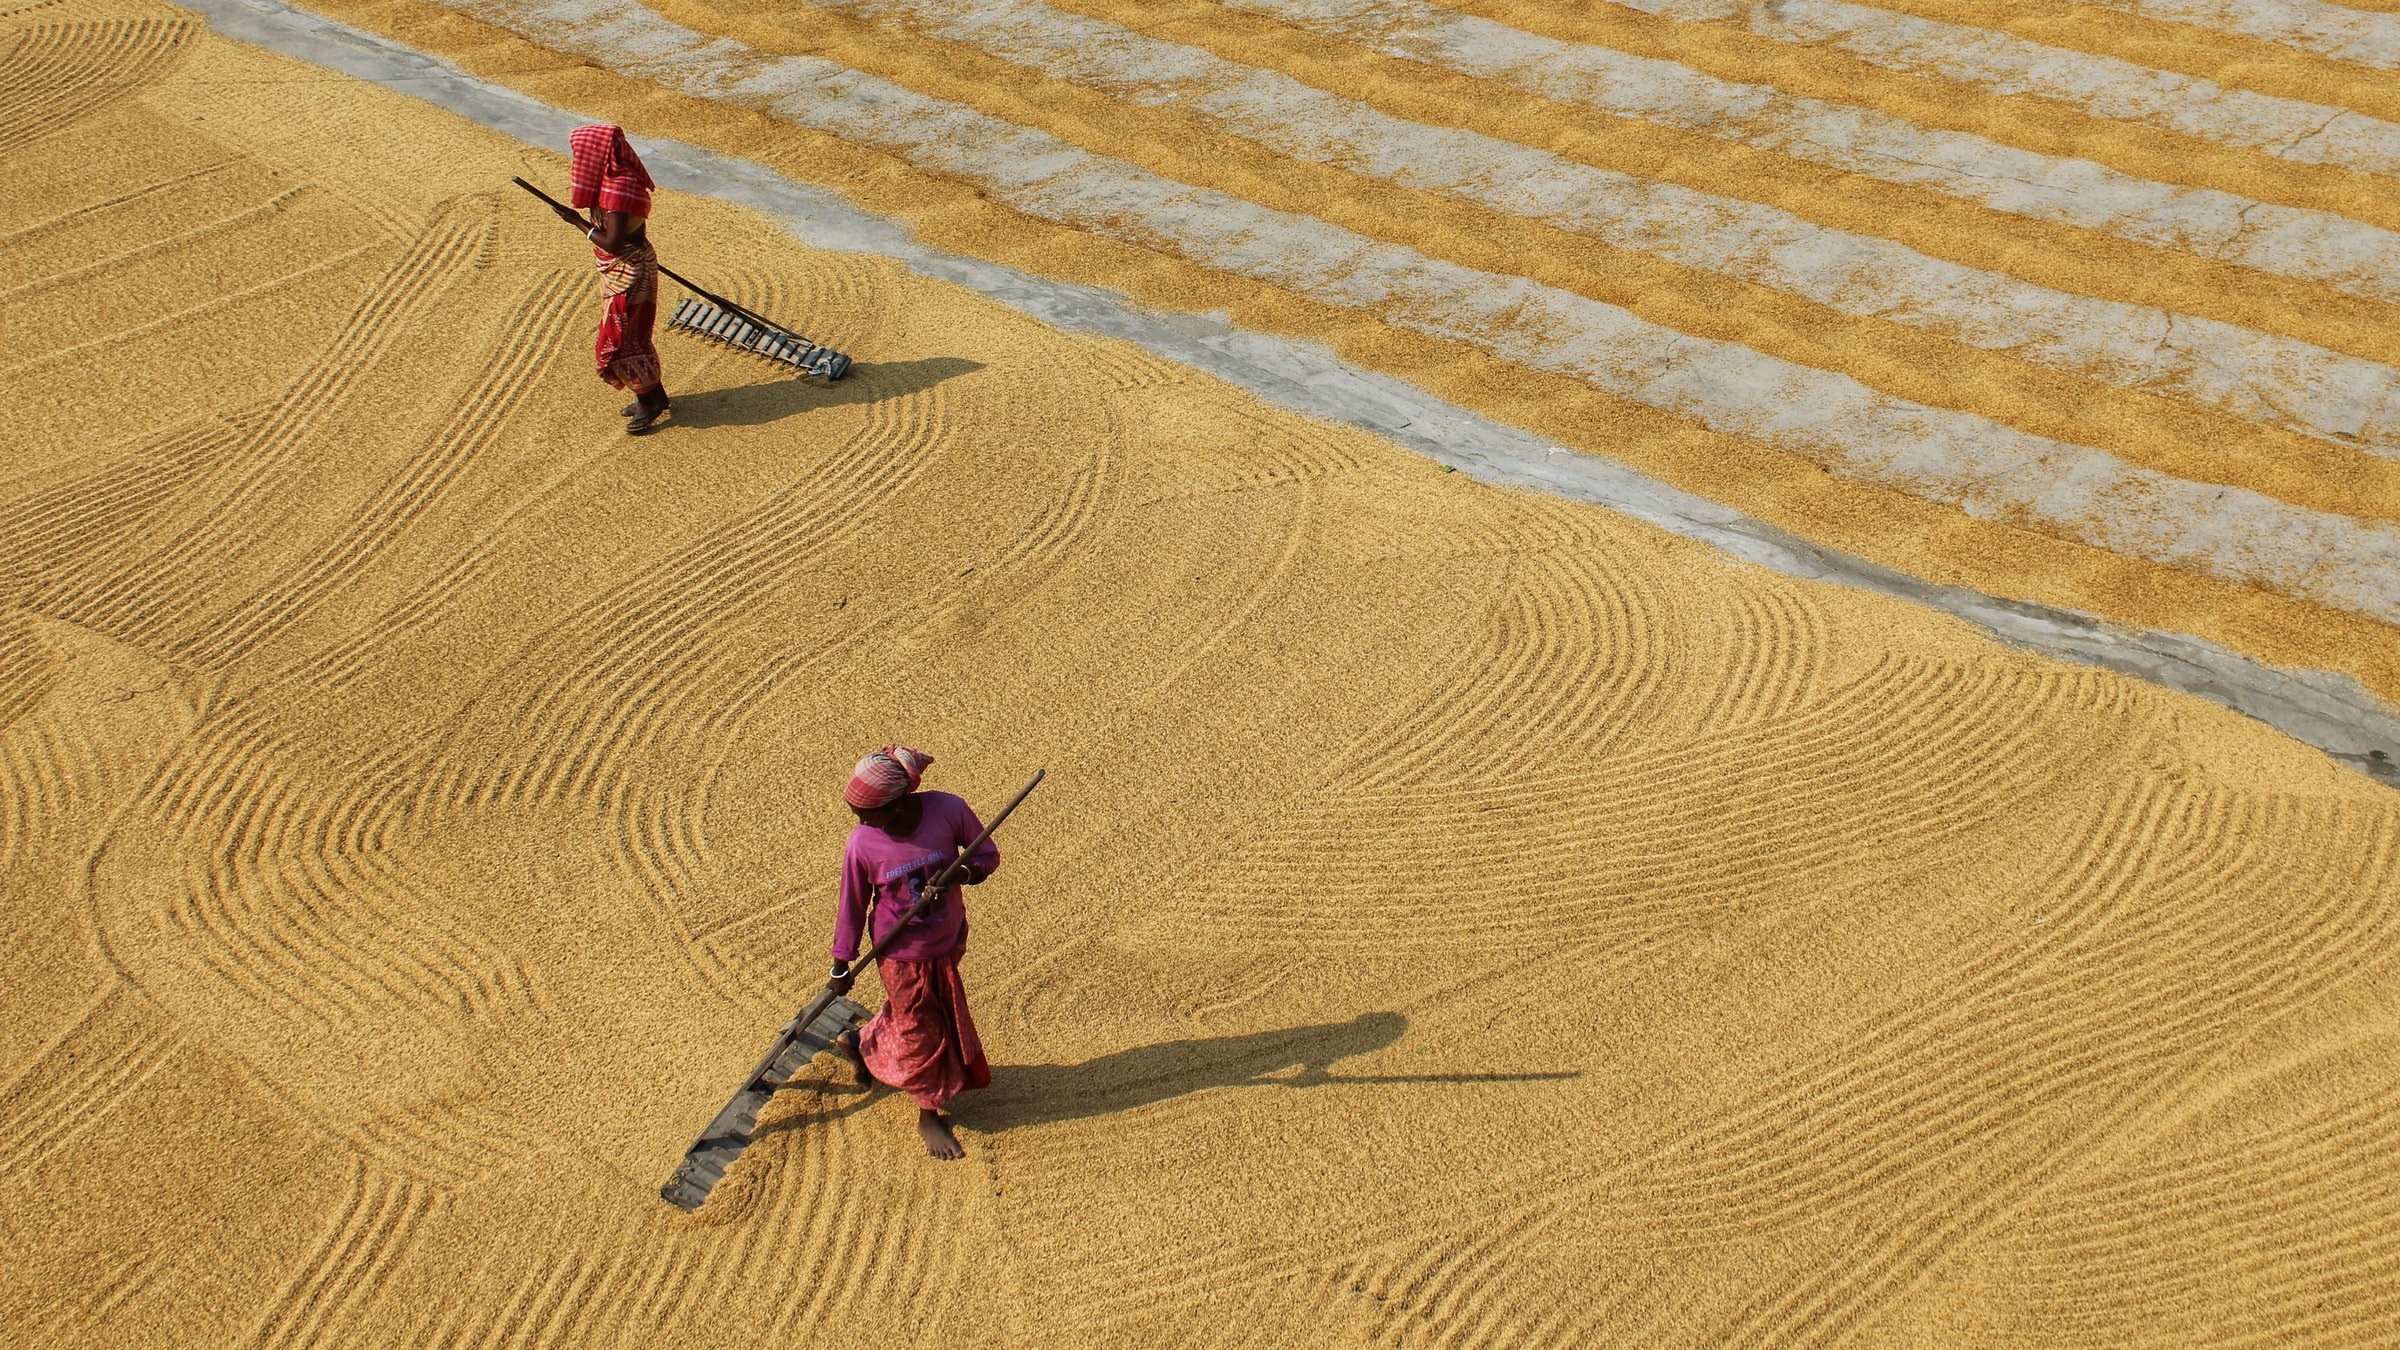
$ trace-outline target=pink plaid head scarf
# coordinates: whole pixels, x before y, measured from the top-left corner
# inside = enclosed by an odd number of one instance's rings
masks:
[[[857,764],[845,788],[845,799],[854,809],[869,810],[884,806],[917,789],[924,771],[934,760],[931,756],[912,748],[893,745],[867,755]]]
[[[571,206],[584,209],[596,204],[603,210],[623,212],[646,220],[654,183],[619,126],[608,124],[594,124],[575,129],[569,136],[571,155]]]

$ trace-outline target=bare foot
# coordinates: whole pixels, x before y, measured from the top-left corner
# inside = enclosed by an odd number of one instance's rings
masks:
[[[626,405],[620,409],[620,417],[632,418],[642,411],[643,405],[638,401]]]
[[[954,1133],[948,1120],[936,1111],[919,1109],[918,1130],[930,1156],[940,1160],[956,1160],[964,1157],[964,1150]]]
[[[859,1046],[859,1032],[854,1028],[840,1034],[835,1040],[833,1047],[837,1054],[850,1063],[860,1086],[871,1087],[878,1085],[878,1081],[866,1064]]]

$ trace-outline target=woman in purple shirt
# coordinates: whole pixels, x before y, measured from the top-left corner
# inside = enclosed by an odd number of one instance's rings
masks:
[[[878,973],[887,997],[881,1011],[858,1032],[845,1035],[842,1044],[864,1076],[906,1092],[919,1105],[919,1131],[931,1156],[946,1160],[965,1156],[941,1107],[961,1092],[988,1086],[991,1076],[957,971],[968,929],[960,890],[951,885],[891,939],[878,958]],[[856,978],[850,966],[862,939],[892,932],[932,879],[982,833],[982,825],[964,800],[949,793],[917,791],[931,757],[909,747],[888,746],[861,759],[844,792],[858,820],[845,846],[832,948],[834,984],[845,993]],[[962,876],[966,885],[978,884],[999,866],[998,847],[988,839],[966,855]]]

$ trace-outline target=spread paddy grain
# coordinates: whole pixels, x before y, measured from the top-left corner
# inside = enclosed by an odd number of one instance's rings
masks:
[[[1604,510],[1482,486],[1368,434],[1299,417],[1129,346],[1068,334],[882,259],[821,250],[732,205],[665,192],[653,226],[668,263],[859,358],[831,387],[668,332],[672,422],[631,440],[588,362],[599,293],[580,245],[506,181],[564,182],[564,162],[409,98],[229,41],[151,0],[57,0],[0,13],[2,351],[18,391],[0,452],[0,1339],[29,1345],[1496,1344],[2375,1343],[2400,1305],[2400,1111],[2388,1069],[2400,1025],[2400,798],[2251,720],[2154,686],[2022,655],[1920,607],[1754,569]],[[2400,514],[2375,399],[2392,327],[2373,233],[2400,225],[2375,168],[2173,131],[2242,111],[2177,84],[2130,112],[2029,93],[1935,99],[1890,14],[1992,26],[1992,5],[1788,6],[1840,42],[1666,5],[1118,4],[962,6],[896,1],[654,6],[654,21],[742,43],[757,100],[717,98],[663,46],[611,54],[596,5],[328,0],[327,11],[579,111],[750,157],[901,219],[937,245],[1334,345],[1349,359],[1913,573],[2166,628],[2400,690],[2373,549]],[[996,1079],[958,1107],[967,1163],[926,1160],[902,1099],[862,1092],[829,1060],[800,1075],[705,1209],[679,1214],[655,1188],[824,967],[847,764],[895,738],[934,751],[933,784],[987,805],[1048,765],[973,913],[965,971]],[[1238,207],[1306,242],[1353,236],[1469,309],[1487,279],[1734,370],[1845,378],[1840,443],[1787,436],[1740,381],[1663,393],[1504,312],[1361,302],[1348,274],[1249,271],[1205,232]],[[1960,458],[1893,470],[1865,450],[1904,414],[2077,450],[2129,482],[2248,494],[2280,513],[2237,568],[2123,496],[2015,512],[1961,507]],[[1190,188],[1183,234],[991,189],[1004,158],[930,166],[907,128],[799,121],[800,58],[880,79],[945,129],[1019,127],[1081,154],[1109,191]],[[2087,196],[1986,200],[1947,180],[1831,163],[1816,104],[1845,99],[1964,165],[2088,156]],[[1972,313],[1879,309],[1908,277],[1732,248],[1741,229],[2062,301],[1981,346]],[[1607,179],[1700,232],[1604,238],[1540,218],[1486,176],[1517,147],[1585,190]],[[2325,52],[2219,32],[2191,51],[2189,79],[2272,65],[2260,97],[2393,114]],[[2025,37],[2147,61],[2182,3],[2036,6]],[[1677,124],[1681,84],[1575,83],[1624,56],[1772,91],[1707,134]],[[2220,196],[2284,223],[2273,247],[2207,231]],[[1291,108],[1364,138],[1302,156]],[[2189,318],[2128,364],[2111,355],[2152,314]],[[2239,339],[2261,365],[2212,384],[2209,343]]]

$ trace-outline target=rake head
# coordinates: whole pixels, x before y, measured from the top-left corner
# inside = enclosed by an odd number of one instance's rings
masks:
[[[869,1017],[866,1009],[846,998],[835,998],[803,1027],[786,1026],[753,1078],[735,1093],[691,1147],[660,1192],[662,1197],[687,1212],[698,1209],[728,1168],[752,1140],[758,1115],[779,1087],[844,1032],[860,1026]]]
[[[849,370],[851,358],[783,330],[763,325],[696,298],[685,297],[670,316],[669,326],[792,368],[804,374],[822,375],[830,382],[839,380]]]

